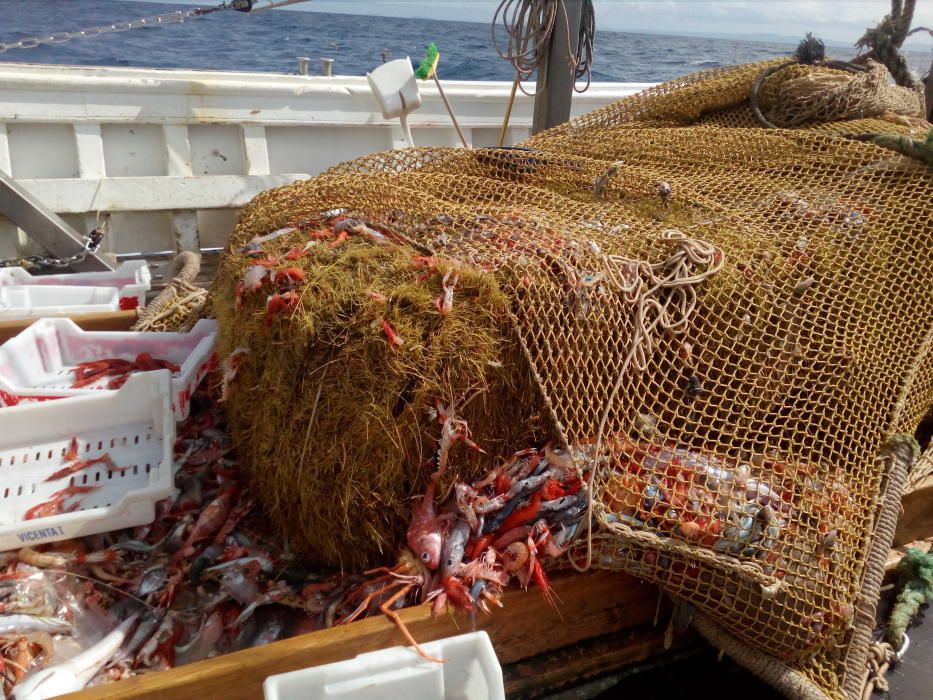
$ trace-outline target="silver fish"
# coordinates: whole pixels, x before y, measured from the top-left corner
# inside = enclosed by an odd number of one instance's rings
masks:
[[[61,634],[68,633],[72,627],[70,623],[56,618],[23,614],[0,615],[0,635],[23,634],[34,632],[45,632],[51,634]]]
[[[13,697],[17,700],[44,700],[64,694],[82,690],[87,684],[119,649],[123,642],[127,633],[136,620],[136,615],[133,615],[93,646],[79,653],[63,663],[36,671],[15,687]]]
[[[446,577],[452,574],[462,562],[464,552],[466,543],[471,531],[470,525],[465,521],[458,520],[444,539],[441,555],[441,573],[442,577]]]
[[[253,640],[249,646],[256,647],[271,643],[279,639],[284,635],[285,629],[285,621],[282,615],[272,615]]]
[[[159,564],[149,568],[141,579],[136,593],[140,596],[146,596],[162,589],[168,579],[167,567],[163,564]]]
[[[533,476],[517,481],[510,489],[506,496],[507,500],[532,493],[542,486],[550,477],[550,473],[545,473],[537,476]]]
[[[576,504],[578,496],[574,495],[560,497],[552,500],[542,502],[539,509],[541,513],[554,512],[559,512]]]

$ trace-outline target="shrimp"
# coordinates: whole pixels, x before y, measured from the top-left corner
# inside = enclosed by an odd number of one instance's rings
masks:
[[[72,564],[94,564],[111,563],[119,560],[121,553],[114,548],[88,554],[80,553],[44,552],[40,553],[28,547],[18,550],[17,557],[23,563],[40,568],[66,568]]]
[[[441,401],[437,399],[436,406],[438,418],[442,425],[441,436],[438,449],[435,457],[437,464],[437,470],[432,478],[439,479],[446,471],[449,453],[453,446],[458,442],[463,442],[471,448],[481,453],[485,454],[484,450],[477,445],[469,436],[469,430],[466,420],[456,419],[454,415],[453,405],[445,406]]]
[[[63,456],[63,462],[68,463],[77,460],[78,456],[78,446],[77,437],[72,437],[69,447]]]
[[[267,298],[266,313],[263,322],[263,327],[270,327],[274,318],[278,315],[283,312],[293,311],[297,306],[300,300],[299,295],[293,291],[288,291],[280,294],[275,294]]]
[[[453,576],[449,576],[442,579],[442,587],[449,600],[457,607],[467,611],[472,611],[474,607],[473,600],[468,589],[461,580]]]
[[[222,362],[222,374],[221,395],[218,402],[223,402],[227,400],[231,386],[238,373],[240,366],[245,359],[251,352],[250,348],[241,346],[234,349]]]
[[[78,460],[55,472],[44,480],[47,482],[55,481],[72,475],[83,470],[98,464],[105,465],[109,471],[126,472],[130,467],[118,467],[114,463],[107,452],[102,456],[85,460]]]
[[[69,486],[52,494],[49,499],[32,507],[25,512],[23,516],[24,521],[38,518],[47,517],[65,512],[64,508],[64,504],[67,499],[74,495],[91,493],[100,489],[100,486],[73,486]],[[81,501],[71,504],[67,510],[69,512],[76,510]]]
[[[434,302],[441,316],[447,316],[452,310],[455,288],[459,282],[459,274],[450,269],[444,276],[442,282],[442,295]],[[451,281],[451,275],[453,275],[453,279]]]
[[[196,552],[193,547],[195,543],[212,537],[219,530],[226,520],[237,496],[239,488],[237,484],[225,484],[220,490],[216,498],[203,510],[191,531],[187,539],[175,556],[179,558],[192,555]]]
[[[295,266],[291,266],[282,270],[276,271],[274,277],[275,284],[280,285],[284,285],[290,288],[299,286],[304,283],[306,278],[303,270]]]
[[[399,347],[404,345],[404,339],[398,334],[387,320],[381,318],[380,323],[385,334],[390,344]]]

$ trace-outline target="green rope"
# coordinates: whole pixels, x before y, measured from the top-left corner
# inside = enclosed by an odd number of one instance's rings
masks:
[[[888,621],[886,629],[886,638],[896,650],[901,648],[906,630],[922,605],[933,600],[933,552],[926,553],[914,548],[908,548],[906,553],[899,563],[897,569],[899,580],[898,586],[902,588]]]
[[[919,160],[933,167],[933,129],[931,129],[925,141],[912,139],[908,136],[888,133],[849,134],[848,138],[859,141],[869,142]]]

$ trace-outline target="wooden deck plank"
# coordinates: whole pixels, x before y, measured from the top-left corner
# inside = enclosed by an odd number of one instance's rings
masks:
[[[902,512],[897,525],[893,546],[897,547],[918,540],[933,536],[933,474],[924,479],[912,490],[902,498]]]
[[[506,693],[509,700],[527,700],[565,687],[582,683],[621,669],[641,664],[651,659],[660,662],[678,652],[682,653],[688,648],[698,647],[702,643],[698,635],[691,630],[674,641],[670,650],[663,649],[665,627],[662,623],[657,627],[645,625],[568,646],[508,665],[503,669]],[[665,610],[660,619],[665,620],[668,614]]]
[[[257,648],[244,650],[160,673],[152,673],[63,697],[79,700],[134,700],[151,697],[161,700],[187,700],[191,698],[223,697],[227,700],[254,700],[262,696],[262,682],[270,675],[348,659],[365,652],[406,643],[392,622],[379,616],[348,625],[299,636]],[[583,575],[569,574],[554,577],[554,589],[562,601],[559,612],[548,606],[538,591],[508,591],[504,597],[505,608],[488,617],[479,614],[476,626],[489,634],[501,663],[506,664],[525,659],[584,640],[650,624],[654,618],[658,594],[658,588],[625,575],[606,572],[591,572]],[[402,617],[416,639],[425,642],[470,631],[470,620],[464,616],[445,616],[433,621],[428,606],[418,606],[401,612]],[[654,648],[641,643],[637,656]]]
[[[122,311],[104,312],[76,315],[70,317],[78,326],[87,331],[126,331],[136,322],[138,315],[136,310]],[[31,319],[11,320],[0,321],[0,344],[20,333],[34,323],[37,319],[32,317]]]

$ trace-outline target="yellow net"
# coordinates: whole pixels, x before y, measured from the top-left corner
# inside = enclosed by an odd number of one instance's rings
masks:
[[[527,140],[520,149],[415,149],[363,157],[311,180],[262,194],[245,210],[220,269],[214,295],[225,353],[242,344],[260,355],[244,390],[230,398],[234,434],[271,515],[304,547],[328,560],[356,561],[348,543],[366,555],[383,550],[405,524],[404,499],[425,485],[418,458],[434,449],[423,413],[432,399],[484,386],[491,406],[468,416],[494,456],[508,453],[509,440],[544,434],[595,456],[591,539],[579,537],[572,563],[631,572],[690,602],[740,642],[784,664],[814,697],[844,697],[854,672],[850,653],[859,611],[875,602],[861,598],[889,463],[877,458],[890,435],[912,432],[933,402],[933,264],[933,171],[921,162],[875,145],[847,140],[846,133],[888,132],[924,139],[929,128],[904,94],[882,101],[878,83],[861,103],[845,90],[866,91],[866,77],[819,67],[790,66],[777,71],[760,88],[762,109],[795,129],[761,129],[747,106],[751,86],[773,61],[696,74],[664,84]],[[262,326],[262,302],[234,309],[234,289],[251,261],[237,251],[252,238],[338,207],[395,238],[392,252],[365,257],[380,244],[357,237],[339,247],[319,246],[298,263],[309,277],[295,311],[269,328]],[[305,377],[336,357],[365,375],[342,385],[371,417],[372,433],[342,436],[334,423],[307,425],[343,405],[330,384]],[[428,317],[430,300],[442,290],[439,277],[421,282],[411,258],[428,254],[469,276],[451,316],[465,336]],[[800,81],[817,85],[829,97],[806,117],[786,103],[803,90]],[[389,351],[377,323],[387,317],[418,342]],[[374,284],[388,294],[388,311],[362,298]],[[321,506],[329,484],[349,479],[353,486]],[[388,447],[376,436],[393,422],[404,427]],[[299,229],[275,243],[283,252],[308,236]],[[309,471],[328,477],[310,492],[304,482]],[[328,526],[327,547],[306,533]],[[464,472],[479,473],[482,459],[475,456]],[[482,368],[469,360],[472,348],[483,355]]]

